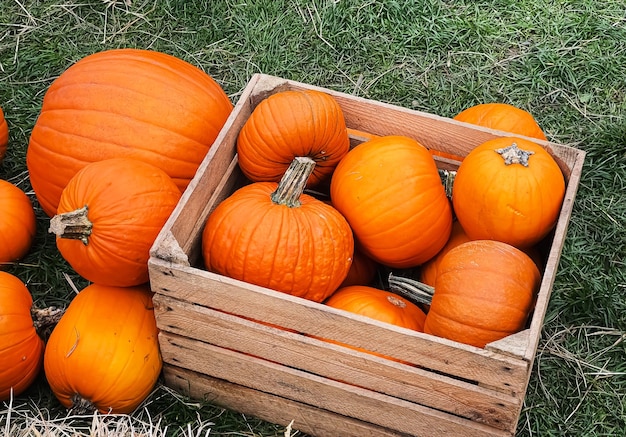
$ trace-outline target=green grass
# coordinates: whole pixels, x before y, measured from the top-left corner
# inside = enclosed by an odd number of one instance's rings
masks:
[[[220,83],[234,102],[252,74],[258,71],[450,117],[471,105],[488,101],[504,101],[531,111],[551,140],[585,149],[587,158],[518,430],[518,436],[626,436],[626,222],[626,15],[622,1],[561,0],[483,1],[250,1],[116,0],[71,2],[59,0],[25,2],[16,0],[0,4],[0,102],[10,127],[9,153],[0,168],[0,176],[17,184],[34,199],[24,161],[28,140],[47,87],[68,65],[93,52],[116,47],[141,47],[170,53],[202,68]],[[167,425],[169,435],[183,435],[188,426],[204,436],[210,423],[211,435],[282,436],[285,429],[215,407],[191,403],[160,386],[137,414],[137,421]],[[20,264],[8,268],[28,284],[38,306],[65,305],[74,293],[72,286],[86,285],[59,256],[53,239],[47,232],[48,218],[37,208],[39,229],[32,251]],[[49,392],[43,378],[28,392],[14,401],[12,416],[0,406],[0,427],[27,422],[16,413],[32,409],[51,422],[66,415]]]

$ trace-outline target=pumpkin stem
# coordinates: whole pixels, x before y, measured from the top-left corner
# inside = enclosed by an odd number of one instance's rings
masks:
[[[281,179],[276,189],[271,195],[271,199],[273,203],[283,205],[290,207],[300,207],[300,198],[306,187],[307,182],[315,166],[315,161],[309,157],[295,157]]]
[[[516,143],[514,141],[511,145],[505,148],[495,149],[495,152],[501,155],[504,160],[506,165],[516,164],[520,164],[528,168],[528,162],[531,155],[535,153],[534,151],[519,149]]]
[[[69,239],[74,239],[81,240],[86,246],[88,243],[88,237],[91,235],[93,224],[88,218],[88,208],[87,205],[79,209],[69,212],[55,215],[50,222],[49,232],[54,233],[57,237]]]
[[[438,169],[439,176],[445,190],[446,195],[450,200],[452,197],[453,185],[457,172],[453,170]]]
[[[388,279],[389,287],[390,291],[395,293],[415,303],[430,305],[435,289],[431,286],[420,282],[416,280],[400,276],[396,276],[390,273]]]
[[[42,308],[44,309],[34,308],[31,309],[31,315],[33,320],[33,324],[38,335],[45,341],[46,341],[57,324],[65,312],[64,308],[51,307]]]
[[[70,400],[72,401],[71,412],[77,415],[83,415],[90,414],[94,413],[97,409],[95,405],[90,401],[83,398],[80,394],[76,393],[71,396]]]

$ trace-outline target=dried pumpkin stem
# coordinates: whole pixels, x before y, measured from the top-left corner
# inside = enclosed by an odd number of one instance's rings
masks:
[[[531,155],[535,153],[534,151],[520,149],[514,141],[511,145],[505,148],[496,149],[495,152],[501,155],[504,160],[506,165],[516,164],[520,164],[524,166],[524,167],[528,167],[528,162]]]
[[[394,275],[390,272],[388,279],[390,291],[402,296],[415,303],[420,303],[430,305],[435,289],[431,286],[409,278]]]
[[[71,410],[72,414],[80,415],[93,414],[97,409],[95,405],[90,401],[83,398],[80,394],[76,393],[70,397],[72,403]]]
[[[93,226],[92,222],[88,218],[88,208],[85,204],[85,207],[69,212],[55,215],[50,222],[49,232],[54,233],[57,237],[69,239],[74,239],[81,240],[86,246],[88,243],[88,238],[91,234]]]
[[[289,207],[296,207],[300,206],[300,198],[306,187],[307,182],[315,166],[315,162],[312,158],[306,157],[295,157],[281,179],[276,190],[271,195],[271,200],[276,204],[285,205]]]
[[[52,331],[59,321],[65,312],[65,308],[50,307],[39,309],[41,308],[31,308],[31,315],[35,329],[40,337],[46,342]]]

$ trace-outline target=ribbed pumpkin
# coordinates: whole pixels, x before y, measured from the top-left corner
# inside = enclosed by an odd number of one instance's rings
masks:
[[[78,274],[92,282],[113,286],[132,286],[148,282],[148,263],[150,247],[176,205],[181,195],[177,186],[164,171],[152,165],[131,158],[112,158],[88,164],[73,177],[63,191],[57,214],[50,221],[50,232],[57,234],[56,243],[61,254]]]
[[[565,182],[563,174],[555,160],[544,148],[533,142],[519,138],[504,137],[487,141],[471,151],[458,168],[456,177],[454,181],[452,198],[455,212],[460,224],[471,239],[493,239],[505,242],[520,248],[530,247],[540,241],[555,225],[560,211],[565,191]]]
[[[341,160],[332,176],[330,192],[333,205],[346,217],[365,253],[380,263],[391,267],[404,268],[419,265],[431,258],[444,246],[450,235],[452,223],[451,207],[445,193],[435,162],[427,149],[411,138],[400,136],[386,136],[370,140],[355,147]]]
[[[349,139],[342,110],[333,97],[323,92],[314,90],[289,90],[276,93],[261,101],[256,107],[240,131],[237,141],[238,162],[243,173],[251,180],[255,182],[267,181],[278,182],[295,157],[309,157],[317,163],[312,174],[307,182],[308,186],[314,186],[331,174],[339,161],[349,150]]]
[[[205,267],[210,271],[233,278],[318,302],[322,301],[335,291],[346,276],[351,265],[354,247],[353,233],[344,217],[331,206],[302,192],[314,163],[310,158],[296,158],[279,184],[271,182],[258,182],[242,187],[217,206],[209,216],[202,234],[202,249]]]
[[[219,85],[208,75],[198,68],[176,57],[162,53],[138,49],[112,49],[92,54],[80,60],[66,70],[51,84],[44,97],[40,114],[33,128],[27,152],[26,160],[33,189],[44,211],[50,216],[55,215],[62,190],[73,176],[88,163],[114,157],[132,157],[159,167],[169,174],[182,192],[194,174],[232,110],[232,103]]]
[[[90,411],[97,410],[103,413],[130,413],[146,398],[153,388],[160,374],[162,364],[157,337],[158,332],[149,288],[145,286],[122,288],[93,284],[80,291],[73,299],[49,337],[44,354],[44,371],[53,393],[66,408],[76,407]]]
[[[424,332],[478,347],[483,347],[488,343],[498,340],[523,329],[533,305],[540,280],[540,273],[534,262],[522,251],[505,243],[491,240],[477,240],[461,244],[450,250],[441,261],[430,308],[424,324]]]
[[[33,324],[31,309],[33,302],[29,291],[20,279],[6,272],[0,272],[0,400],[8,400],[12,395],[17,396],[26,390],[36,378],[41,368],[44,349],[44,342],[38,335]]]
[[[7,122],[4,116],[4,112],[0,106],[0,163],[2,162],[6,154],[8,143],[9,135],[9,131]]]
[[[36,231],[36,220],[35,213],[29,198],[22,190],[11,183],[0,179],[0,269],[3,263],[12,262],[21,259],[30,250]]]
[[[479,104],[466,109],[454,117],[455,120],[469,123],[489,128],[535,138],[542,140],[547,139],[544,133],[532,115],[528,112],[522,109],[506,103],[495,102],[489,103]]]

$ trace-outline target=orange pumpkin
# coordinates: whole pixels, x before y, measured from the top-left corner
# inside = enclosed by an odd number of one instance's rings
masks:
[[[496,102],[490,103],[479,104],[466,109],[454,117],[455,120],[469,123],[493,129],[544,140],[548,139],[532,115],[526,111],[509,104]]]
[[[24,392],[33,382],[40,372],[44,350],[44,342],[38,335],[33,324],[31,309],[33,303],[31,295],[25,285],[16,277],[6,272],[0,272],[0,400],[7,400]]]
[[[422,332],[426,315],[419,307],[400,296],[393,293],[368,286],[355,285],[340,288],[328,298],[325,304],[331,307],[347,311],[397,326]]]
[[[258,104],[240,131],[237,141],[238,162],[242,171],[251,181],[258,182],[265,181],[278,182],[295,157],[309,157],[315,161],[316,165],[307,183],[308,186],[314,186],[331,174],[340,159],[348,152],[350,145],[342,110],[333,97],[323,92],[314,90],[289,90],[274,94],[263,100]]]
[[[103,413],[130,413],[146,398],[153,388],[160,374],[162,365],[157,336],[158,332],[152,302],[152,295],[148,286],[120,288],[92,284],[78,293],[71,302],[50,336],[44,353],[44,371],[50,387],[57,398],[66,408],[81,407],[89,411],[97,410]]]
[[[452,224],[452,232],[445,246],[439,251],[437,255],[422,265],[420,272],[420,281],[423,283],[434,287],[436,278],[438,274],[440,264],[445,255],[453,248],[470,240],[457,219]]]
[[[6,180],[0,180],[0,229],[0,264],[12,262],[21,259],[30,250],[36,231],[36,220],[35,213],[29,198],[22,190]]]
[[[9,135],[9,131],[7,122],[4,116],[4,112],[0,106],[0,163],[2,162],[6,154],[8,143]]]
[[[311,158],[296,158],[279,184],[271,182],[258,182],[242,187],[217,206],[209,216],[202,234],[202,249],[205,267],[210,271],[251,283],[318,302],[322,301],[335,291],[346,276],[351,265],[354,248],[354,241],[351,229],[343,216],[331,206],[303,192],[308,177],[315,163]]]
[[[505,137],[489,140],[472,150],[458,168],[453,187],[452,199],[455,213],[462,227],[471,239],[493,239],[505,242],[520,248],[530,247],[540,241],[555,225],[559,215],[565,191],[565,182],[564,177],[557,163],[544,148],[533,142],[519,138]]]
[[[41,111],[32,131],[27,151],[26,160],[33,189],[44,211],[50,216],[55,215],[62,191],[73,176],[88,163],[114,157],[132,157],[163,169],[176,183],[182,192],[194,175],[232,110],[232,104],[218,83],[200,69],[178,58],[159,52],[137,49],[114,49],[92,54],[80,60],[66,70],[51,84],[44,97]]]
[[[450,235],[452,223],[451,208],[433,158],[427,149],[411,138],[400,136],[386,136],[370,140],[355,147],[341,160],[332,176],[330,192],[333,205],[346,217],[365,253],[381,264],[399,268],[412,267],[424,263],[442,249]]]
[[[155,239],[176,205],[181,194],[177,186],[164,171],[152,165],[131,158],[114,158],[91,163],[79,171],[70,181],[63,191],[58,210],[58,214],[51,219],[49,230],[57,235],[56,244],[62,256],[78,274],[92,282],[113,286],[132,286],[148,282],[148,267],[149,251]]]
[[[450,250],[441,261],[430,308],[424,324],[424,332],[430,334],[483,348],[488,343],[498,340],[523,329],[533,305],[536,292],[540,282],[540,274],[534,262],[522,251],[508,244],[491,240],[477,240],[461,244]]]

